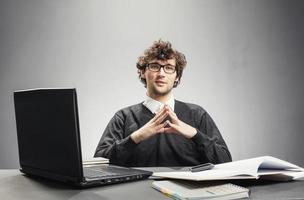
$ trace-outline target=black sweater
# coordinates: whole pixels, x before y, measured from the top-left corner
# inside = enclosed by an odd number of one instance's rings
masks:
[[[179,119],[197,129],[197,133],[193,138],[189,139],[177,134],[167,134],[161,133],[137,144],[130,138],[130,134],[139,129],[155,116],[152,112],[145,107],[142,103],[125,108],[116,113],[107,126],[98,145],[94,157],[105,157],[110,159],[110,163],[122,166],[136,167],[163,166],[190,166],[210,162],[216,164],[231,161],[231,155],[217,127],[207,112],[198,105],[186,103],[175,100],[175,106],[174,110]]]

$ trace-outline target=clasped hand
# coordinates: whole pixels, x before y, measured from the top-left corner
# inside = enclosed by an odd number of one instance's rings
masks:
[[[179,120],[177,116],[168,105],[165,105],[153,118],[142,127],[136,131],[131,134],[131,136],[132,140],[136,143],[138,143],[149,138],[154,135],[155,135],[159,133],[174,134],[174,133],[179,134],[187,138],[192,138],[197,132],[197,130],[193,127],[187,124],[180,120]],[[165,120],[168,116],[171,120]]]

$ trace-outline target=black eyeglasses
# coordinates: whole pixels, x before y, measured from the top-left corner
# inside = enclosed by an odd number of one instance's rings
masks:
[[[149,63],[147,66],[147,68],[151,71],[155,72],[159,72],[161,68],[163,68],[165,73],[169,74],[173,74],[176,70],[176,67],[171,65],[161,65],[157,63]]]

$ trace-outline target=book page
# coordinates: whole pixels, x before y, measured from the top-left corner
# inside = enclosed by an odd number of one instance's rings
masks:
[[[267,175],[284,174],[285,172],[289,172],[293,173],[297,171],[304,171],[303,168],[282,160],[269,156],[260,157],[242,160],[226,163],[214,165],[216,166],[213,169],[199,172],[195,172],[195,173],[188,171],[163,172],[153,173],[153,176],[160,177],[172,178],[190,180],[195,180],[199,181],[208,180],[213,180],[236,179],[258,179],[262,175]]]
[[[304,169],[298,166],[283,160],[269,156],[262,157],[263,159],[263,161],[259,167],[259,169],[268,169],[285,170],[300,171],[304,171],[302,170]]]
[[[259,178],[255,176],[256,173],[251,174],[247,172],[241,173],[241,172],[237,170],[233,170],[217,169],[214,167],[213,169],[199,172],[184,171],[180,172],[181,171],[167,172],[157,172],[153,173],[153,177],[163,177],[176,179],[193,180],[199,181],[212,180],[234,179],[254,179]]]

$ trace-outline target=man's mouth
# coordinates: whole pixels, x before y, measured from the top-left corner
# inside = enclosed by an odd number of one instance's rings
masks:
[[[158,85],[165,85],[167,83],[163,81],[156,81],[154,82]]]

